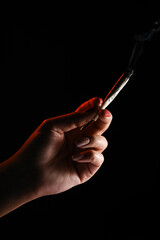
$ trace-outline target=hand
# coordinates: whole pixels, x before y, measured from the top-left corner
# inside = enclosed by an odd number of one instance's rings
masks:
[[[100,167],[104,160],[102,153],[107,146],[107,141],[101,134],[109,127],[112,118],[111,113],[107,110],[101,111],[99,119],[83,131],[80,131],[81,126],[89,122],[93,117],[102,103],[103,101],[98,98],[94,98],[83,104],[73,113],[45,120],[31,136],[20,150],[19,153],[21,160],[27,164],[31,164],[32,168],[36,169],[34,175],[34,180],[37,176],[36,183],[36,191],[40,197],[41,196],[59,193],[84,182],[91,178]]]
[[[82,131],[80,131],[81,127],[93,119],[103,101],[98,98],[93,98],[80,106],[75,112],[65,115],[45,120],[33,133],[20,149],[9,159],[0,165],[0,194],[2,197],[0,201],[0,217],[27,202],[42,196],[60,193],[69,189],[90,179],[100,167],[104,160],[102,153],[107,146],[107,141],[105,137],[101,136],[111,123],[112,115],[108,110],[102,110],[97,121],[92,123]]]

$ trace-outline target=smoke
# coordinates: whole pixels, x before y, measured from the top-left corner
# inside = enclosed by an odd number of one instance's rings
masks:
[[[154,35],[160,31],[160,19],[157,19],[157,20],[153,22],[151,26],[148,30],[144,32],[134,36],[135,42],[135,44],[132,53],[131,58],[129,64],[129,68],[134,69],[136,65],[138,60],[142,54],[144,49],[145,44],[151,41]]]

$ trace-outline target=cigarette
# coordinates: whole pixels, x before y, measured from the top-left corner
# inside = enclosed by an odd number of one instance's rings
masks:
[[[96,121],[97,121],[97,118],[98,120],[100,110],[104,109],[109,106],[109,105],[115,98],[120,92],[123,88],[128,82],[134,73],[134,70],[130,68],[127,68],[127,69],[120,77],[111,89],[105,98],[103,103],[101,107],[99,109],[97,113],[94,117],[93,120],[81,128],[81,130],[84,130],[91,122]]]
[[[93,119],[95,122],[98,119],[99,115],[99,111],[102,109],[104,109],[109,106],[109,105],[115,98],[120,92],[127,83],[131,77],[134,73],[134,70],[130,68],[128,68],[120,77],[111,89],[105,98],[103,103],[98,112]]]

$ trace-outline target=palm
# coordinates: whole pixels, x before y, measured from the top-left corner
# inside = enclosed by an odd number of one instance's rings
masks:
[[[58,141],[60,144],[59,146],[54,153],[53,160],[56,166],[56,170],[58,171],[58,175],[56,179],[56,185],[58,185],[58,178],[59,180],[59,184],[61,184],[59,191],[61,192],[66,190],[74,186],[84,182],[88,180],[92,175],[90,171],[89,170],[89,163],[78,163],[73,161],[72,159],[72,155],[76,153],[77,151],[75,147],[74,142],[77,137],[79,134],[79,129],[75,129],[75,130],[70,131],[59,136],[59,140]],[[55,173],[55,168],[54,171]],[[54,182],[55,184],[55,179]],[[57,137],[56,140],[57,141]]]
[[[76,153],[81,150],[76,148],[74,141],[79,137],[81,133],[78,127],[76,129],[66,132],[60,134],[60,133],[52,131],[52,134],[45,133],[44,137],[45,143],[43,149],[45,150],[41,157],[41,164],[43,161],[43,167],[48,168],[47,175],[47,179],[46,183],[44,187],[45,191],[47,190],[46,195],[52,194],[52,189],[57,193],[65,191],[70,188],[89,180],[92,176],[99,168],[90,163],[79,163],[72,160],[72,156]],[[47,158],[47,153],[49,153]],[[48,141],[45,140],[48,138]],[[46,187],[47,184],[47,189]]]
[[[72,159],[72,155],[77,153],[81,151],[81,149],[77,149],[75,146],[74,142],[79,136],[80,138],[81,133],[80,133],[79,129],[74,129],[76,130],[67,133],[65,137],[66,143],[66,153],[69,152],[68,156],[68,160],[67,160],[70,165],[70,168],[74,170],[69,173],[69,174],[71,173],[70,177],[72,178],[75,174],[76,176],[76,180],[77,182],[77,176],[78,178],[79,183],[82,183],[88,180],[92,175],[89,169],[90,163],[82,163],[74,162]]]

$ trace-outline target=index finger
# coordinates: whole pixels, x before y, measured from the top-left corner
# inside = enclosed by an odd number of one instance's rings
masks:
[[[101,110],[99,114],[99,119],[98,117],[97,121],[93,121],[89,126],[88,124],[88,128],[87,126],[85,130],[84,128],[83,134],[86,135],[101,135],[107,130],[111,123],[112,119],[112,115],[106,108],[105,110]]]
[[[86,111],[95,107],[100,107],[102,105],[103,101],[102,99],[98,97],[95,97],[85,102],[76,109],[76,112],[81,112]]]

